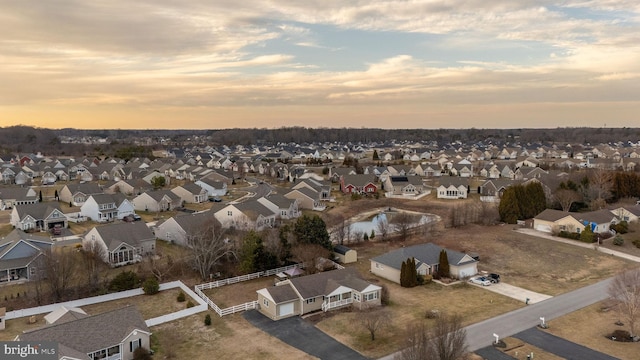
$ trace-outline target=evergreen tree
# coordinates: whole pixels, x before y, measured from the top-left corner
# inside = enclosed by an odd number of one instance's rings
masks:
[[[308,215],[304,215],[298,218],[294,225],[293,232],[299,243],[308,244],[318,244],[332,251],[332,244],[324,220],[317,215],[310,216]]]
[[[414,287],[418,285],[417,274],[417,272],[415,258],[411,258],[408,262],[408,266],[410,267],[409,271],[410,277],[408,283],[409,283],[409,287]]]
[[[499,214],[502,221],[511,224],[515,224],[518,218],[519,212],[518,201],[516,196],[516,192],[513,186],[506,189],[500,201],[499,208]]]
[[[372,160],[374,161],[379,160],[379,156],[377,150],[374,149]]]
[[[41,189],[39,192],[39,202],[43,202],[43,197]]]
[[[595,239],[595,235],[593,231],[591,229],[591,225],[587,224],[584,229],[580,234],[580,241],[588,243],[593,243]]]
[[[370,235],[369,234],[369,239],[372,240],[375,238],[375,233],[374,229],[372,229]]]
[[[401,287],[408,287],[407,282],[408,276],[407,265],[405,261],[403,261],[401,265],[400,279],[400,283]]]
[[[439,255],[439,266],[438,270],[440,277],[446,277],[446,278],[450,277],[450,267],[447,253],[445,249],[442,249]]]

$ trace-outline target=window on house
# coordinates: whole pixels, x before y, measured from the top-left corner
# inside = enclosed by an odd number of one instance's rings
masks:
[[[373,292],[365,294],[364,293],[364,297],[365,301],[370,301],[374,300],[378,298],[378,292]]]
[[[354,291],[353,296],[354,301],[358,301],[359,303],[360,299],[360,294],[355,292]]]
[[[137,339],[130,342],[130,352],[134,352],[137,348],[141,347],[141,339]]]
[[[227,214],[229,216],[233,216],[232,211],[228,211]]]
[[[263,304],[267,307],[269,307],[269,303],[268,299],[263,299]]]
[[[315,298],[308,298],[310,299],[306,299],[306,304],[315,303]]]

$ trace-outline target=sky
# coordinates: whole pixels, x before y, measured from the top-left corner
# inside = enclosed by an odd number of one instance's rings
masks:
[[[309,127],[394,128],[471,128],[638,127],[640,110],[640,1],[634,0],[490,0],[442,1],[423,0],[135,0],[88,1],[84,0],[3,1],[0,13],[0,127],[20,124],[48,128],[115,129],[195,129]]]

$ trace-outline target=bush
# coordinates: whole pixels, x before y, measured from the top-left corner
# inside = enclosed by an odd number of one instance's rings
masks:
[[[433,279],[432,275],[427,274],[422,276],[423,282],[425,284],[431,283],[433,280]]]
[[[130,290],[138,287],[140,282],[139,278],[134,272],[130,271],[124,271],[119,274],[113,279],[111,281],[109,286],[109,290],[117,292],[120,291]]]
[[[212,322],[211,317],[210,313],[209,315],[208,313],[205,317],[204,322],[205,326],[210,326]]]
[[[184,302],[186,299],[185,295],[182,291],[178,294],[177,299],[177,301],[180,302]]]
[[[133,356],[133,360],[151,360],[152,358],[150,351],[143,347],[140,347],[135,350],[134,351]]]
[[[190,300],[189,300],[186,305],[186,308],[190,308],[195,306],[195,304]]]
[[[387,306],[385,305],[390,305],[390,294],[387,286],[383,284],[379,286],[381,286],[381,291],[380,296],[381,304]]]
[[[151,277],[146,280],[143,284],[143,290],[146,295],[150,295],[157,294],[159,291],[159,284],[156,278],[155,277]]]
[[[588,225],[585,228],[580,234],[579,240],[586,243],[592,243],[594,242],[596,238],[596,233],[595,235]]]
[[[425,283],[424,278],[422,275],[417,275],[416,280],[417,285],[423,285]]]
[[[628,232],[629,230],[628,222],[624,221],[619,222],[619,223],[611,225],[610,228],[620,234],[624,234]]]
[[[425,318],[430,319],[435,319],[439,317],[440,315],[440,311],[436,309],[430,309],[432,310],[427,310],[425,314]]]
[[[575,240],[579,240],[580,238],[580,233],[563,231],[560,231],[558,234],[559,237],[561,237]]]
[[[638,248],[640,248],[640,239],[634,239],[632,243]]]
[[[620,235],[616,235],[612,243],[617,246],[622,246],[624,244],[624,240]]]

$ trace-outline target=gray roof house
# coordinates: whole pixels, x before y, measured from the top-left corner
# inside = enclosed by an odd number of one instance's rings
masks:
[[[302,315],[316,311],[324,311],[351,306],[361,309],[370,306],[377,306],[381,304],[380,295],[381,287],[372,284],[362,279],[355,268],[345,268],[347,269],[336,270],[318,273],[311,275],[292,278],[279,282],[274,286],[258,290],[258,303],[260,312],[273,320],[277,320],[297,315]]]
[[[34,204],[38,202],[38,197],[36,192],[33,188],[27,187],[6,187],[0,189],[0,210],[12,209],[14,205]]]
[[[83,238],[83,245],[87,245],[90,242],[97,242],[104,250],[103,260],[107,263],[114,267],[133,263],[141,261],[142,256],[151,255],[155,253],[156,240],[155,236],[145,223],[139,222],[111,223],[103,226],[95,227],[87,232]]]
[[[132,360],[134,351],[140,347],[150,349],[150,331],[138,310],[133,305],[95,315],[83,317],[71,321],[56,323],[21,334],[16,339],[20,341],[52,341],[60,344],[58,359],[109,359]]]
[[[56,202],[43,202],[33,204],[17,205],[11,210],[10,222],[14,227],[24,231],[34,230],[41,231],[47,231],[57,225],[59,225],[66,229],[68,222],[67,218],[60,208],[59,204]]]
[[[374,258],[370,259],[370,271],[376,275],[399,284],[401,264],[408,259],[414,258],[416,262],[416,268],[419,275],[430,275],[438,271],[440,251],[444,249],[447,253],[450,267],[450,273],[453,278],[465,278],[477,274],[477,267],[478,261],[469,255],[457,251],[445,249],[433,243],[427,243],[407,247],[403,247]]]
[[[38,259],[46,253],[51,247],[53,243],[49,237],[37,236],[25,233],[19,229],[15,229],[6,236],[0,239],[0,283],[10,282],[17,280],[30,280],[35,278],[38,274]]]
[[[169,242],[185,246],[187,246],[187,237],[191,234],[195,234],[211,225],[215,222],[218,222],[210,211],[205,212],[177,215],[163,221],[157,224],[154,231],[156,238]]]

